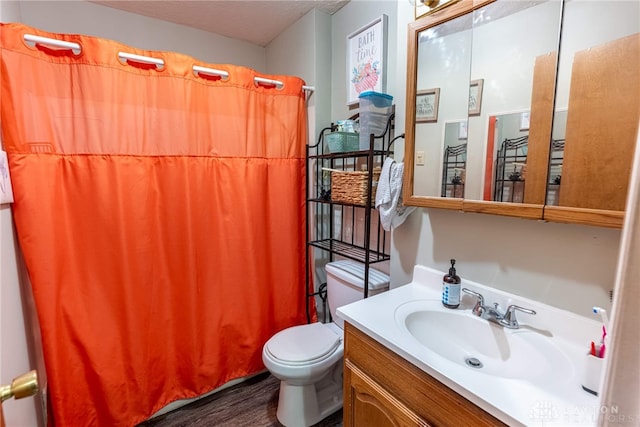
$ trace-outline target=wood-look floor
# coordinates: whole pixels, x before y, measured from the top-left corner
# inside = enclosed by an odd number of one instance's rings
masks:
[[[234,386],[206,397],[175,410],[139,424],[137,427],[182,427],[193,426],[264,427],[283,427],[278,421],[276,415],[279,387],[279,380],[266,372]],[[342,426],[342,409],[314,426],[315,427],[335,427]]]

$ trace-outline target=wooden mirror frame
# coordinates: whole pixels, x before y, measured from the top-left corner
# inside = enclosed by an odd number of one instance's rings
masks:
[[[537,116],[539,121],[531,124],[537,130],[530,138],[539,138],[529,151],[527,178],[533,185],[527,196],[524,203],[514,203],[477,200],[462,198],[448,198],[432,196],[414,196],[414,168],[416,121],[411,119],[415,117],[416,109],[414,93],[417,93],[418,47],[420,33],[425,30],[473,12],[498,0],[463,0],[444,9],[409,24],[408,33],[406,119],[405,128],[405,168],[403,198],[405,205],[437,208],[520,217],[534,219],[542,219],[546,190],[547,165],[550,146],[556,62],[550,63],[548,68],[551,72],[544,83],[544,96],[539,100],[532,98],[532,111],[535,104],[541,102],[539,108],[547,108],[550,114]]]
[[[414,196],[415,139],[416,113],[416,106],[415,95],[417,91],[418,46],[420,32],[432,27],[457,18],[473,11],[473,1],[463,0],[408,24],[407,63],[406,100],[405,141],[403,199],[405,205],[462,210],[463,206],[463,199],[425,196]],[[488,0],[478,4],[488,4],[495,0]]]
[[[584,224],[614,228],[622,228],[624,212],[611,210],[556,206],[546,206],[548,171],[553,119],[557,64],[557,55],[549,59],[548,64],[542,64],[544,71],[534,73],[534,89],[531,102],[531,111],[538,107],[550,114],[538,114],[535,118],[531,115],[531,129],[529,139],[535,139],[535,148],[530,147],[527,162],[527,188],[532,190],[522,203],[514,203],[431,196],[415,196],[414,191],[415,156],[416,114],[415,96],[417,92],[418,52],[419,35],[424,30],[473,12],[498,0],[460,0],[462,1],[408,24],[407,81],[405,136],[405,161],[403,195],[404,205],[493,214],[568,223]],[[536,171],[531,177],[530,170]]]

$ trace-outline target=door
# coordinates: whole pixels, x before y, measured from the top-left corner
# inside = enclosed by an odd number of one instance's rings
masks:
[[[12,398],[19,399],[35,395],[39,390],[37,373],[35,369],[29,372],[14,378],[11,384],[0,386],[0,427],[5,427],[5,424],[3,412],[3,406],[5,401]]]
[[[346,360],[344,373],[345,385],[344,416],[344,425],[350,427],[372,426],[383,427],[429,427],[428,423],[392,395],[348,360]]]

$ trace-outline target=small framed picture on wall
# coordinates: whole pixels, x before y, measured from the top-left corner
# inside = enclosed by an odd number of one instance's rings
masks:
[[[525,131],[529,130],[530,122],[530,112],[529,111],[520,113],[520,129],[521,131]]]
[[[439,97],[440,89],[438,88],[417,91],[416,98],[416,123],[426,123],[437,122],[438,114]]]
[[[468,135],[467,128],[467,120],[459,122],[458,129],[458,139],[461,140],[466,140]]]
[[[478,79],[470,82],[469,96],[469,107],[468,114],[471,116],[476,116],[480,115],[482,100],[483,83],[483,79]]]

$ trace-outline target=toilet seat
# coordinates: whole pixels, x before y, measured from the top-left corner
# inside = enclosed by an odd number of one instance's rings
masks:
[[[331,356],[341,344],[341,337],[336,334],[333,330],[322,323],[316,323],[291,327],[277,333],[266,343],[265,348],[271,357],[286,365],[305,365],[319,362]]]

